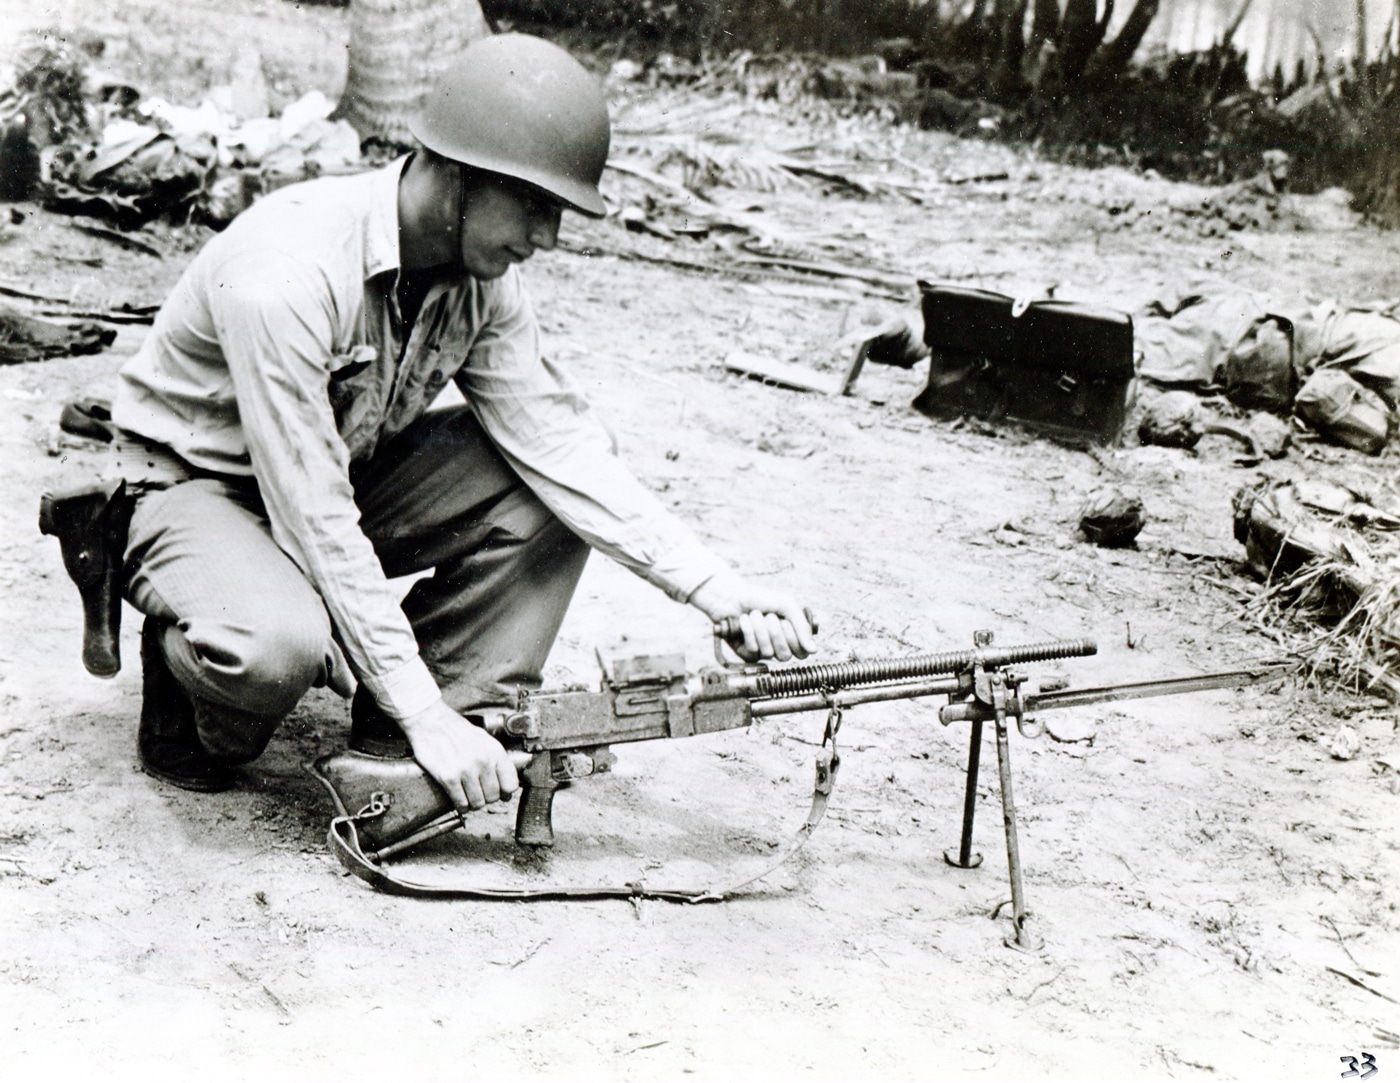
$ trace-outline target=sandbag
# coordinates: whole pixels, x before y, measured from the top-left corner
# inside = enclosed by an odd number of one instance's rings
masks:
[[[1336,443],[1376,456],[1383,450],[1394,428],[1394,416],[1379,395],[1363,386],[1345,372],[1335,368],[1323,368],[1314,373],[1299,391],[1295,404],[1296,413],[1323,436]]]
[[[1291,324],[1281,316],[1267,315],[1253,322],[1248,330],[1229,350],[1216,376],[1228,399],[1238,407],[1285,413],[1291,409],[1298,386],[1293,360]]]
[[[1267,316],[1263,299],[1244,289],[1193,284],[1170,290],[1140,311],[1134,325],[1142,358],[1138,373],[1145,379],[1166,387],[1205,388],[1215,383],[1232,346],[1242,340],[1256,323]]]

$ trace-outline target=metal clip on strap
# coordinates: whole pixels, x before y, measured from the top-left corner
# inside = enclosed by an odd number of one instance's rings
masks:
[[[786,849],[762,871],[730,886],[717,889],[649,888],[641,880],[623,885],[571,886],[532,888],[495,888],[457,884],[427,884],[399,877],[383,864],[371,861],[361,846],[356,823],[383,813],[383,806],[373,802],[356,814],[332,818],[328,835],[328,845],[343,867],[378,891],[407,897],[493,901],[532,901],[613,898],[658,900],[685,903],[721,902],[775,871],[799,852],[824,817],[840,763],[833,749],[823,749],[816,760],[816,778],[809,813]]]

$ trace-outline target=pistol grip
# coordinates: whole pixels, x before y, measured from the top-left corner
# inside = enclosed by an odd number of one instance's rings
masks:
[[[57,494],[45,493],[41,499],[39,526],[42,534],[58,537],[65,568],[80,592],[84,618],[82,657],[85,668],[96,677],[113,677],[120,671],[119,643],[122,599],[122,565],[134,500],[127,494],[124,480],[114,484],[94,485]]]
[[[529,764],[520,775],[521,789],[519,800],[515,833],[516,843],[527,846],[550,847],[555,843],[552,825],[552,802],[560,783],[553,777],[551,752],[537,752]]]

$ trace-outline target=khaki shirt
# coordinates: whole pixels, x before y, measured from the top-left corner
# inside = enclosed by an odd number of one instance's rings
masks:
[[[614,457],[611,438],[569,375],[540,356],[538,324],[516,268],[489,282],[463,275],[433,284],[405,343],[396,297],[399,266],[397,199],[402,159],[384,168],[350,177],[324,178],[285,188],[259,201],[205,246],[176,284],[138,353],[122,368],[112,418],[121,428],[169,449],[196,469],[257,478],[277,544],[295,561],[321,594],[352,669],[386,712],[399,719],[430,706],[439,695],[397,599],[360,524],[348,470],[421,415],[451,378],[503,455],[548,508],[584,540],[682,601],[724,566]]]

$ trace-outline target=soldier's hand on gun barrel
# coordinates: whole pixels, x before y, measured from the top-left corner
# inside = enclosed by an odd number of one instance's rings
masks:
[[[791,596],[764,586],[752,583],[732,572],[722,572],[705,583],[691,596],[690,603],[704,612],[716,623],[737,621],[743,642],[736,637],[730,641],[738,655],[748,661],[771,658],[781,661],[805,658],[817,649],[815,640],[816,626],[810,610],[804,608]]]
[[[506,751],[495,737],[439,700],[434,706],[399,723],[409,739],[415,759],[443,789],[454,806],[462,814],[498,800],[507,801],[519,787],[517,769],[525,766],[531,757],[528,753]]]

